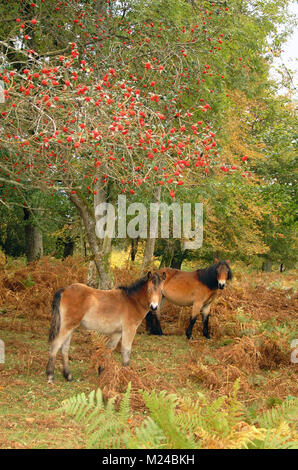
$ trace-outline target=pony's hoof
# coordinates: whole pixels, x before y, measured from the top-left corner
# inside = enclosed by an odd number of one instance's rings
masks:
[[[67,382],[68,380],[68,382],[72,381],[72,376],[70,372],[63,371],[63,375]]]
[[[48,384],[54,385],[54,377],[53,376],[49,376],[48,379]]]

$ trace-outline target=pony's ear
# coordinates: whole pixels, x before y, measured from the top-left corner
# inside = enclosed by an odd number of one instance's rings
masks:
[[[151,277],[151,271],[148,271],[147,276],[146,274],[146,278],[148,281]]]
[[[166,278],[166,274],[165,270],[162,274],[162,280],[165,280]]]
[[[214,262],[217,263],[219,262],[219,259],[215,258],[214,257]]]

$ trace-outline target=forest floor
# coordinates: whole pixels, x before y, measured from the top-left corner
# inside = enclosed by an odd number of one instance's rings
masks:
[[[294,272],[249,274],[235,269],[234,279],[226,289],[220,292],[213,307],[210,321],[211,339],[207,341],[202,335],[202,326],[200,320],[195,324],[192,341],[187,341],[184,333],[189,319],[190,309],[169,305],[164,308],[161,321],[165,336],[159,337],[147,335],[143,322],[133,344],[131,366],[123,369],[119,352],[114,352],[108,362],[104,359],[105,370],[99,377],[95,371],[103,356],[102,338],[95,333],[79,330],[73,336],[70,353],[73,382],[67,383],[61,375],[61,359],[57,360],[55,385],[46,384],[45,368],[48,358],[48,346],[47,339],[50,321],[52,296],[57,289],[73,282],[86,282],[87,266],[78,258],[68,258],[63,262],[50,258],[45,258],[38,262],[25,266],[20,262],[10,262],[0,266],[0,338],[5,344],[5,364],[0,364],[0,448],[81,448],[86,445],[84,429],[67,415],[59,411],[62,401],[81,392],[87,393],[100,387],[105,397],[120,396],[126,390],[128,383],[132,383],[132,425],[139,425],[143,418],[146,407],[137,390],[165,390],[171,393],[195,399],[198,392],[203,393],[209,401],[231,392],[236,378],[240,379],[238,397],[251,414],[257,414],[297,394],[297,364],[291,362],[291,342],[298,338],[297,317],[297,280]],[[138,277],[138,269],[130,265],[130,269],[114,268],[115,284],[125,284]]]

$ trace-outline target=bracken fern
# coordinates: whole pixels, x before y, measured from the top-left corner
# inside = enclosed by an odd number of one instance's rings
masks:
[[[79,423],[83,424],[86,428],[87,444],[87,448],[121,448],[126,447],[127,434],[129,430],[128,420],[130,415],[130,400],[131,384],[129,384],[120,404],[118,412],[115,408],[115,398],[111,398],[105,403],[100,389],[91,392],[88,397],[83,393],[69,399],[63,402],[61,410],[72,416]]]
[[[133,429],[131,425],[130,398],[131,385],[130,383],[116,411],[115,399],[110,399],[105,403],[100,390],[94,391],[87,397],[83,393],[64,402],[62,408],[67,413],[74,417],[77,422],[85,426],[87,438],[87,447],[95,448],[166,449],[232,448],[288,449],[297,447],[297,434],[295,426],[297,422],[297,399],[288,399],[280,405],[252,420],[250,415],[236,397],[240,382],[236,380],[232,393],[228,396],[223,396],[209,403],[203,394],[198,394],[198,400],[182,399],[174,394],[168,394],[164,391],[159,392],[155,391],[150,392],[140,391],[142,395],[149,413],[140,426]]]
[[[283,420],[289,423],[297,423],[298,419],[298,400],[294,398],[290,398],[285,400],[284,402],[278,405],[267,411],[256,420],[261,427],[268,429],[278,426]]]

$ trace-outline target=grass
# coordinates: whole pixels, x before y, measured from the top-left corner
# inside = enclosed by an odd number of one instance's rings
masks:
[[[1,337],[4,341],[6,346],[6,361],[0,372],[1,379],[0,392],[0,448],[75,448],[84,447],[84,434],[77,424],[56,412],[63,400],[82,392],[88,393],[96,387],[98,379],[94,370],[90,371],[90,365],[85,357],[80,360],[80,339],[89,340],[90,347],[92,345],[88,333],[79,331],[74,335],[71,351],[72,360],[71,367],[74,380],[68,384],[61,375],[61,360],[57,361],[54,386],[47,384],[45,373],[45,369],[47,358],[46,326],[41,324],[40,335],[33,335],[28,331],[13,332],[5,328],[11,321],[7,318],[1,322]],[[185,339],[181,337],[150,337],[143,333],[136,338],[132,355],[132,361],[140,375],[149,364],[158,377],[162,369],[163,380],[175,383],[175,373],[177,365],[182,366],[188,353],[188,345]],[[194,390],[199,388],[190,383],[180,384],[176,391],[183,393],[193,394]],[[120,365],[120,353],[114,352],[114,358]],[[168,351],[173,353],[173,342],[175,346],[175,363]],[[19,320],[18,324],[25,323],[25,320]],[[154,373],[150,379],[154,380]]]
[[[6,344],[6,363],[0,366],[0,448],[81,448],[86,446],[84,429],[72,419],[58,411],[63,400],[83,392],[87,394],[100,386],[106,396],[121,396],[128,382],[132,382],[132,426],[139,425],[146,414],[146,408],[138,393],[138,389],[150,390],[163,390],[193,399],[201,392],[210,401],[230,392],[236,379],[240,378],[239,397],[248,413],[255,415],[280,403],[286,398],[296,394],[297,365],[290,363],[290,341],[298,337],[292,274],[287,275],[290,290],[286,290],[287,278],[284,273],[280,275],[281,280],[277,282],[277,275],[245,276],[252,281],[243,286],[241,277],[219,296],[213,308],[211,320],[211,340],[206,340],[201,333],[202,326],[199,320],[194,329],[194,339],[189,342],[185,339],[184,331],[189,318],[189,310],[168,306],[162,317],[162,326],[167,335],[160,337],[146,335],[143,325],[134,341],[130,367],[123,369],[119,352],[114,352],[103,373],[98,377],[96,371],[97,365],[102,359],[102,352],[95,337],[91,333],[79,330],[74,334],[70,352],[73,381],[68,384],[61,375],[61,358],[57,362],[54,387],[46,383],[45,369],[48,357],[47,337],[49,325],[51,299],[54,290],[72,279],[83,281],[87,271],[81,262],[73,259],[63,263],[45,260],[30,267],[22,265],[6,267],[0,276],[0,337]],[[115,275],[117,282],[127,282],[129,274],[127,270],[117,268]],[[272,285],[273,280],[276,285],[268,290],[263,286]],[[24,284],[23,279],[30,279],[30,283]]]
[[[47,347],[46,339],[43,327],[40,335],[33,338],[31,332],[15,332],[3,330],[3,322],[1,336],[6,346],[5,364],[0,372],[1,379],[0,386],[0,447],[25,448],[40,448],[53,447],[57,448],[80,447],[83,443],[78,426],[65,421],[56,411],[62,400],[74,393],[91,390],[87,383],[81,382],[75,382],[70,386],[57,375],[57,386],[49,387],[46,382],[44,369],[46,359]],[[84,365],[79,362],[72,365],[76,376],[80,376]]]

